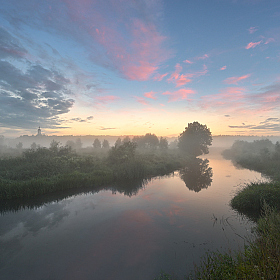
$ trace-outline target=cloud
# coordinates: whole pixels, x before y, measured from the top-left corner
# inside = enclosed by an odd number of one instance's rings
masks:
[[[188,99],[189,95],[195,94],[196,92],[194,90],[190,89],[180,89],[178,90],[173,92],[167,91],[161,94],[165,95],[169,95],[169,99],[168,100],[169,102],[173,102],[175,101]]]
[[[224,79],[224,83],[229,84],[238,84],[239,81],[249,78],[251,75],[252,74],[246,74],[248,75],[244,75],[239,77],[230,77],[225,80]]]
[[[179,73],[182,71],[182,67],[178,62],[175,66],[175,70],[167,80],[169,82],[171,82],[175,83],[176,87],[179,87],[191,82],[193,78],[198,77],[204,75],[208,72],[206,65],[203,65],[203,70],[191,73],[181,74]]]
[[[268,38],[265,42],[264,44],[268,44],[272,42],[275,42],[275,39],[273,38]]]
[[[269,118],[264,121],[256,125],[255,124],[249,125],[233,125],[229,126],[229,128],[236,129],[244,129],[248,130],[265,132],[270,133],[280,132],[280,119],[278,118]]]
[[[71,39],[80,44],[83,49],[88,53],[88,57],[95,63],[118,73],[123,77],[130,80],[148,80],[159,68],[162,63],[171,57],[171,51],[163,46],[167,38],[159,31],[159,27],[161,19],[160,13],[163,8],[161,1],[151,1],[141,0],[137,1],[121,0],[111,0],[105,1],[93,0],[89,1],[85,0],[81,1],[63,0],[55,2],[33,0],[23,3],[15,0],[11,0],[3,12],[6,18],[16,27],[28,25],[33,28],[40,29],[60,37]],[[36,17],[32,14],[36,7]]]
[[[193,64],[193,62],[189,60],[185,60],[182,62],[189,64]]]
[[[258,104],[258,110],[261,112],[268,112],[279,109],[280,99],[280,83],[278,82],[277,82],[273,84],[265,87],[264,87],[259,90],[259,93],[254,94],[251,99],[251,101]]]
[[[209,55],[208,54],[204,54],[203,56],[195,58],[198,60],[203,60],[209,58]]]
[[[250,27],[248,30],[250,34],[256,33],[255,32],[259,29],[257,27]]]
[[[239,110],[245,103],[245,88],[239,87],[229,87],[221,90],[220,93],[211,95],[204,96],[201,98],[200,107],[204,109],[221,110],[227,110],[225,111]]]
[[[87,122],[93,119],[93,116],[90,116],[85,119],[83,119],[79,117],[75,118],[71,118],[70,121],[79,122]]]
[[[161,80],[169,74],[167,73],[162,74],[160,75],[161,74],[156,74],[153,79],[157,81],[163,81]]]
[[[156,92],[151,91],[149,92],[144,93],[144,96],[148,98],[156,100],[157,98],[155,96]]]
[[[229,115],[233,115],[233,112],[239,114],[239,116],[243,115],[246,116],[255,114],[256,115],[265,114],[263,115],[272,114],[279,114],[280,94],[280,83],[278,82],[268,86],[258,89],[251,90],[250,93],[245,87],[228,87],[223,89],[217,94],[202,96],[199,105],[202,109],[212,110]]]
[[[221,70],[226,70],[227,68],[227,66],[224,66],[219,69]]]
[[[70,111],[75,101],[68,96],[72,94],[67,87],[69,80],[66,78],[55,69],[48,69],[36,64],[25,63],[26,72],[24,72],[14,65],[7,61],[0,61],[0,124],[0,125],[5,126],[26,128],[33,128],[39,125],[46,127],[58,127],[61,123],[59,116]],[[10,57],[15,58],[13,51]],[[20,55],[17,59],[21,59]]]
[[[113,130],[118,128],[112,128],[108,127],[110,128],[106,127],[108,128],[101,126],[100,125],[99,130]]]
[[[22,46],[21,45],[18,39],[13,36],[7,31],[4,28],[0,27],[0,57],[1,59],[8,58],[15,58],[17,59],[25,57],[28,53],[26,49]]]
[[[138,103],[140,103],[144,105],[149,105],[149,104],[145,99],[141,97],[135,96],[135,100],[136,99]]]
[[[246,47],[244,48],[247,49],[254,48],[258,45],[262,43],[262,40],[257,42],[252,42],[248,43]]]
[[[115,101],[121,99],[118,96],[110,95],[106,96],[99,96],[95,97],[96,103],[99,104],[106,104],[111,103]]]

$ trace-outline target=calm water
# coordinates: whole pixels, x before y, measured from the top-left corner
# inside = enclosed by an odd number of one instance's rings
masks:
[[[94,194],[81,194],[56,202],[48,203],[36,209],[4,212],[0,217],[0,271],[1,279],[37,279],[67,280],[76,279],[95,279],[99,280],[120,279],[153,279],[162,271],[182,277],[193,269],[193,263],[198,264],[202,255],[208,250],[235,250],[243,247],[245,240],[249,238],[252,223],[236,214],[227,204],[240,184],[262,178],[259,173],[234,167],[230,161],[224,160],[221,156],[210,153],[208,166],[206,161],[197,162],[195,167],[188,166],[183,174],[175,173],[174,176],[155,178],[130,196],[115,191],[104,190]]]

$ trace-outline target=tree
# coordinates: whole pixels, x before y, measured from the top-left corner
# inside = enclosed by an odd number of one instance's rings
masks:
[[[144,137],[144,141],[147,147],[151,149],[157,149],[155,148],[159,145],[159,141],[158,138],[155,134],[147,133]]]
[[[70,140],[68,140],[65,145],[66,147],[70,147],[73,151],[76,147],[76,145],[74,141]]]
[[[132,141],[138,145],[136,146],[140,149],[156,149],[159,144],[159,142],[158,137],[154,134],[148,133],[144,135],[146,136],[135,136]]]
[[[136,143],[132,142],[129,141],[117,146],[116,145],[110,149],[108,158],[110,162],[116,164],[120,164],[128,161],[134,158],[137,145]]]
[[[101,149],[101,143],[99,139],[97,137],[94,141],[93,146],[95,149]]]
[[[191,156],[197,157],[198,156],[204,154],[208,154],[209,152],[208,148],[212,143],[212,136],[210,130],[208,129],[206,125],[203,125],[198,122],[188,123],[188,127],[185,128],[185,131],[182,132],[178,138],[178,147],[180,151]]]
[[[115,143],[115,147],[117,147],[121,145],[122,143],[122,142],[121,138],[118,138]]]
[[[49,150],[55,153],[56,153],[60,150],[59,149],[60,142],[56,141],[55,142],[54,138],[50,144],[50,146]]]
[[[163,150],[167,150],[168,148],[168,142],[166,138],[160,137],[159,144],[159,149],[163,151]]]
[[[104,139],[102,143],[102,148],[105,149],[109,149],[110,147],[108,140]]]
[[[33,142],[30,147],[32,150],[36,150],[37,146],[38,145],[34,142]]]
[[[22,142],[18,142],[20,143],[16,144],[16,148],[19,150],[22,150],[23,146],[23,143]]]
[[[128,137],[127,135],[124,139],[123,137],[122,144],[127,142],[131,142],[129,135]]]

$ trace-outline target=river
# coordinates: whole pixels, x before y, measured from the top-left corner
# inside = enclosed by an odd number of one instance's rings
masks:
[[[155,178],[143,185],[134,187],[132,192],[107,189],[94,193],[85,193],[73,195],[61,200],[49,202],[37,207],[16,210],[2,211],[0,218],[0,275],[3,280],[33,279],[70,280],[74,279],[85,280],[131,280],[154,279],[162,270],[181,279],[193,270],[194,264],[199,264],[201,258],[208,250],[231,251],[242,249],[247,240],[251,238],[251,229],[253,223],[233,211],[228,203],[238,188],[248,182],[263,179],[261,174],[245,169],[236,168],[230,161],[223,159],[221,155],[213,151],[207,156],[209,163],[201,158],[196,167],[189,166],[183,173],[176,172],[172,175]]]

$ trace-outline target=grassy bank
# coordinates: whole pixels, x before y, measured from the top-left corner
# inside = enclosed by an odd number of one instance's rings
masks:
[[[280,216],[279,212],[268,207],[266,207],[264,214],[258,221],[255,229],[256,235],[256,240],[246,247],[244,251],[231,254],[229,253],[225,253],[213,252],[205,255],[200,266],[196,268],[194,279],[206,279],[210,280],[227,279],[254,279],[280,279]]]
[[[55,148],[53,149],[41,148],[34,150],[28,149],[20,156],[9,158],[2,158],[0,161],[0,200],[31,198],[45,194],[62,191],[69,189],[97,188],[108,185],[131,181],[137,181],[156,176],[168,174],[182,167],[185,160],[167,151],[163,152],[157,151],[151,151],[144,153],[136,153],[136,147],[131,143],[127,143],[116,148],[111,149],[106,155],[91,154],[87,155],[78,155],[67,147]]]

